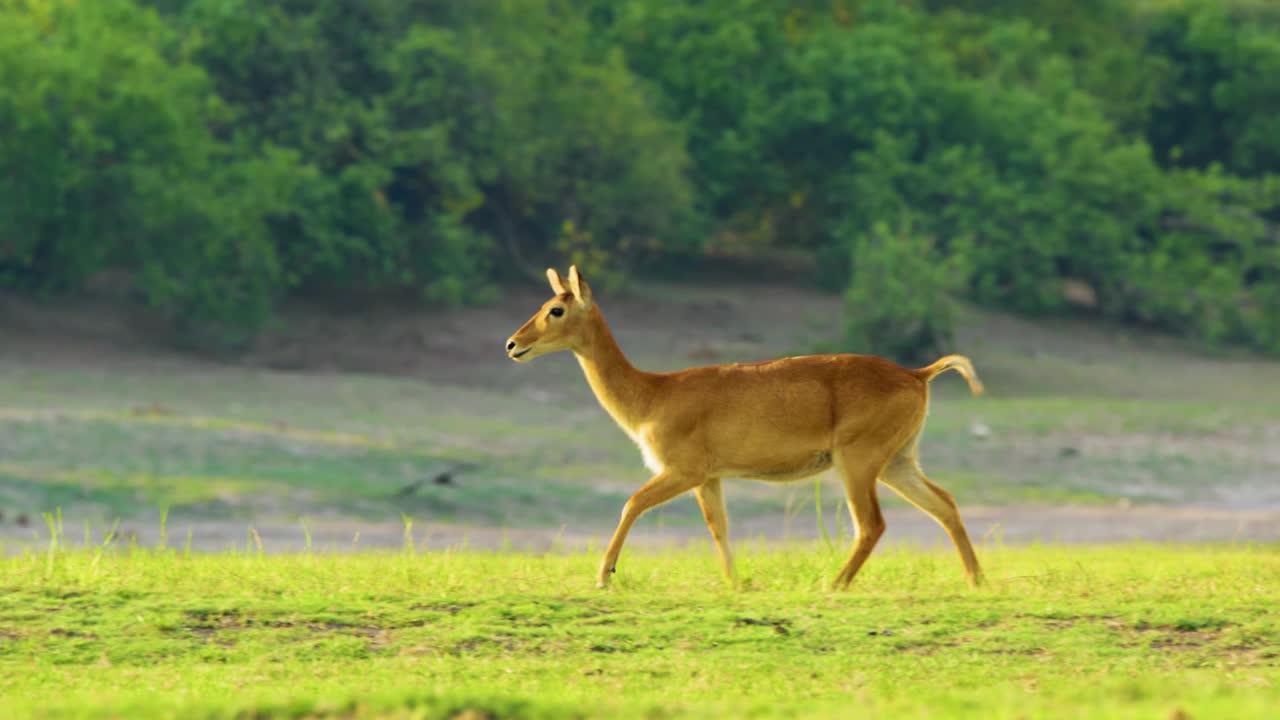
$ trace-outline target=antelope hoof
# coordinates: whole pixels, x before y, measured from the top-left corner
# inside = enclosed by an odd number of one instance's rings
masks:
[[[606,570],[602,569],[598,577],[597,584],[597,588],[602,589],[606,588],[609,584],[612,574],[616,573],[616,565]]]

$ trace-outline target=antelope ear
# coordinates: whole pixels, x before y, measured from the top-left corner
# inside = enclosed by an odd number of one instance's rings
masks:
[[[576,265],[572,265],[569,271],[569,285],[572,293],[579,304],[585,308],[589,308],[592,304],[592,293],[586,281],[582,279],[577,270]]]
[[[548,268],[546,274],[551,287],[557,296],[565,294],[567,292],[563,283],[557,271],[553,268]]]

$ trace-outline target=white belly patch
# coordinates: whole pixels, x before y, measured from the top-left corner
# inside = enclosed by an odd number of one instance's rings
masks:
[[[645,437],[646,433],[644,428],[638,432],[630,433],[629,434],[640,450],[644,464],[648,469],[656,474],[662,472],[664,468],[664,464],[659,459],[651,447],[649,440]]]

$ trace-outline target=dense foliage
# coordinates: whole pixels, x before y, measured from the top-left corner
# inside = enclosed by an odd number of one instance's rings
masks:
[[[408,291],[438,302],[482,301],[498,280],[571,259],[607,285],[649,262],[716,253],[765,258],[782,251],[813,258],[814,282],[846,290],[850,303],[849,346],[907,358],[947,347],[951,295],[1025,312],[1054,312],[1081,296],[1088,312],[1280,352],[1280,12],[1260,0],[950,0],[666,1],[650,0],[363,0],[0,0],[0,286],[69,292],[106,269],[128,274],[141,296],[187,331],[227,343],[247,338],[281,297],[305,292]]]

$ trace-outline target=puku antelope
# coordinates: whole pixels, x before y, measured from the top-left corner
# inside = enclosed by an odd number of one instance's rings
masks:
[[[975,396],[984,389],[969,359],[951,354],[922,369],[907,369],[878,356],[851,354],[813,355],[755,363],[706,366],[665,373],[647,373],[632,366],[618,346],[586,282],[573,266],[565,284],[555,269],[546,270],[554,295],[506,343],[507,356],[520,363],[564,349],[574,352],[599,403],[638,446],[653,477],[629,498],[598,570],[598,587],[606,587],[630,528],[647,511],[693,489],[714,541],[726,580],[736,582],[728,537],[728,519],[720,481],[727,476],[778,482],[799,480],[835,467],[842,478],[857,532],[851,554],[834,582],[836,587],[848,587],[886,529],[877,496],[877,479],[931,516],[946,530],[958,551],[971,585],[981,582],[981,571],[953,496],[926,477],[917,462],[918,443],[927,412],[930,380],[947,369],[961,373]]]

